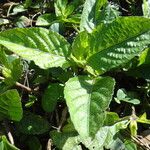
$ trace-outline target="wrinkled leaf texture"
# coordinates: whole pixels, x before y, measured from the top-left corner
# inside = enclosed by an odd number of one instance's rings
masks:
[[[32,60],[36,63],[35,64],[44,69],[46,69],[52,67],[56,67],[60,66],[61,67],[65,67],[69,65],[66,59],[70,55],[69,50],[70,45],[69,44],[63,37],[55,32],[42,28],[15,28],[17,29],[13,29],[5,31],[0,33],[0,44],[4,46],[10,50],[11,51],[28,60]]]
[[[100,77],[92,79],[92,78],[85,76],[78,76],[80,77],[76,77],[69,79],[69,80],[66,84],[64,91],[65,98],[68,106],[71,118],[72,121],[75,127],[75,128],[82,137],[87,137],[95,135],[95,134],[101,126],[102,127],[106,116],[105,111],[108,107],[110,103],[112,96],[115,82],[114,81],[111,77],[103,77],[105,78]]]

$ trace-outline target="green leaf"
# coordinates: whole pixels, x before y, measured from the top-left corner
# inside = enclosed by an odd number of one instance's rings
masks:
[[[22,17],[18,18],[15,24],[17,27],[22,28],[26,27],[31,25],[31,20],[25,16],[20,16]]]
[[[49,71],[53,79],[54,77],[54,80],[58,80],[63,83],[67,82],[69,79],[69,78],[73,76],[73,75],[72,71],[63,69],[59,67],[55,68],[50,68]]]
[[[12,55],[8,55],[8,57],[2,49],[0,52],[0,60],[1,58],[0,62],[2,63],[2,73],[5,78],[4,82],[8,85],[11,86],[16,83],[16,80],[17,82],[20,78],[22,74],[23,68],[20,58],[19,59],[17,55],[17,57]]]
[[[16,121],[20,121],[22,117],[22,109],[21,100],[19,95],[17,91],[18,90],[7,90],[7,91],[1,94],[0,95],[0,120],[3,119],[8,119]]]
[[[150,58],[149,60],[150,54],[150,48],[148,48],[144,50],[141,54],[139,58],[139,62],[138,66],[143,65],[150,65]]]
[[[115,124],[118,120],[119,122],[119,117],[117,113],[113,112],[106,112],[106,117],[104,123],[104,125],[109,126]]]
[[[127,128],[128,122],[126,119],[125,121],[119,122],[111,126],[105,126],[101,128],[100,129],[96,134],[94,139],[83,139],[82,141],[89,150],[104,150],[104,148],[109,149],[111,149],[113,144],[117,139],[116,140],[115,135],[122,129],[123,129]]]
[[[150,44],[150,19],[139,17],[123,17],[117,19],[113,22],[107,25],[102,25],[98,26],[96,30],[92,33],[93,37],[90,44],[93,45],[93,50],[92,48],[88,54],[92,56],[87,59],[87,69],[90,73],[94,73],[101,74],[113,68],[115,68],[119,66],[124,63],[126,63],[134,57]]]
[[[3,25],[10,23],[9,22],[9,20],[7,19],[0,18],[0,26]]]
[[[119,89],[117,92],[117,98],[114,98],[116,102],[120,104],[120,101],[122,101],[136,105],[140,104],[140,100],[139,100],[135,98],[136,96],[134,92],[126,92],[125,89],[121,88],[123,89]]]
[[[55,131],[51,131],[50,134],[52,138],[54,145],[56,145],[59,149],[66,150],[82,150],[81,146],[77,144],[81,143],[80,142],[80,140],[79,135],[78,137],[76,133],[70,133],[72,132],[68,133],[62,133]]]
[[[9,142],[6,137],[7,136],[1,136],[0,139],[0,150],[20,150],[18,148],[11,144]]]
[[[137,122],[141,123],[150,124],[150,119],[147,119],[147,116],[145,112],[144,114],[137,119]]]
[[[82,31],[84,32],[79,32],[81,33],[77,35],[72,45],[72,57],[76,63],[80,66],[80,65],[82,66],[86,65],[86,61],[85,58],[89,57],[87,56],[90,51],[91,47],[90,48],[91,44],[90,46],[91,35],[86,31]]]
[[[56,33],[52,31],[42,28],[15,28],[17,29],[8,30],[0,33],[0,44],[6,47],[11,51],[19,55],[25,59],[30,60],[34,60],[35,64],[44,69],[46,69],[52,67],[56,67],[60,66],[61,67],[65,67],[69,65],[67,60],[66,60],[69,56],[70,54],[69,49],[70,45],[69,44],[63,37]]]
[[[127,140],[124,142],[125,148],[125,150],[137,150],[137,147],[135,143],[129,140]]]
[[[53,110],[55,109],[58,99],[63,97],[63,85],[61,84],[56,83],[52,83],[52,85],[51,83],[45,91],[42,98],[42,109],[43,107],[44,111],[49,112],[55,111]]]
[[[56,0],[56,2],[54,4],[55,8],[55,12],[56,16],[59,16],[64,17],[65,15],[65,11],[67,6],[68,0]]]
[[[30,136],[27,140],[27,144],[29,148],[29,150],[42,150],[42,146],[39,140],[36,136]]]
[[[150,4],[149,0],[143,0],[142,8],[144,17],[150,18]]]
[[[86,29],[89,32],[91,32],[95,26],[96,24],[96,22],[100,12],[99,11],[103,5],[107,3],[107,0],[86,0],[84,6],[84,8],[82,12],[80,26],[80,30],[83,31]]]
[[[53,22],[54,24],[54,20],[56,20],[56,16],[53,14],[42,14],[44,15],[40,15],[37,19],[36,24],[38,26],[50,26]]]
[[[32,0],[25,0],[24,7],[25,8],[27,8],[31,6],[32,2]]]
[[[4,50],[2,49],[0,49],[0,61],[1,65],[5,66],[6,68],[10,68],[11,66],[11,64],[10,64],[7,56],[6,55]]]
[[[68,106],[71,118],[72,121],[75,127],[79,134],[83,137],[93,136],[103,124],[105,119],[105,111],[108,107],[110,103],[112,96],[114,88],[115,83],[113,79],[109,77],[103,77],[105,78],[100,77],[92,79],[92,78],[85,76],[78,76],[80,77],[76,77],[69,79],[69,80],[66,84],[64,91],[66,102]]]
[[[18,123],[16,123],[16,126],[19,131],[24,134],[33,135],[37,135],[42,134],[49,131],[50,127],[50,125],[48,121],[40,116],[29,112],[25,112],[23,117],[21,121]]]

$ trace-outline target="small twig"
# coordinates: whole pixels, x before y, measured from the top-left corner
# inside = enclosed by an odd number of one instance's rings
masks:
[[[15,85],[24,89],[29,92],[32,92],[32,89],[18,82],[16,82]],[[5,78],[0,76],[0,80],[4,80]]]
[[[67,112],[67,107],[65,107],[62,112],[62,117],[61,117],[59,125],[57,131],[60,132],[60,131],[62,127],[62,126],[66,120],[67,113],[68,111]]]
[[[14,145],[14,140],[12,134],[11,134],[9,126],[7,120],[4,120],[3,123],[5,127],[8,138],[11,144]]]

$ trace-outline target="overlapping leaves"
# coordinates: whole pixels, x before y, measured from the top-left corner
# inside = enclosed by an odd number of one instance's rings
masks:
[[[75,47],[73,47],[73,56],[78,59],[78,57],[80,57],[82,62],[83,61],[87,63],[83,64],[86,65],[89,72],[94,74],[95,73],[101,74],[124,63],[126,63],[139,53],[150,44],[150,20],[146,18],[138,17],[120,17],[111,23],[106,25],[105,24],[101,24],[91,33],[87,39],[89,43],[88,43],[87,47],[88,51],[85,56],[84,45],[83,41],[82,43],[81,36],[79,39],[80,33],[79,35],[75,41],[79,45],[78,49]]]

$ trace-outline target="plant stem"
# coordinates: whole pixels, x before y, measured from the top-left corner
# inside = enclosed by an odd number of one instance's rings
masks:
[[[23,89],[24,89],[29,92],[32,92],[32,89],[18,82],[15,82],[15,85],[22,88]],[[0,80],[4,80],[5,78],[0,76]]]

